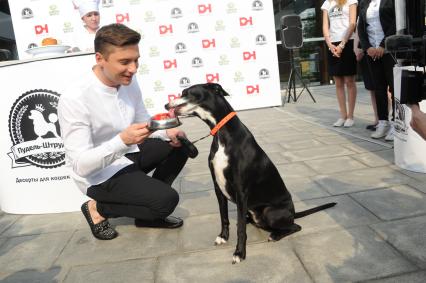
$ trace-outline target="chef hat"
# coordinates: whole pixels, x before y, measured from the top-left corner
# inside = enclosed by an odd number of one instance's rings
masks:
[[[94,11],[99,12],[99,0],[82,0],[80,1],[76,1],[73,3],[77,4],[78,2],[78,7],[80,15],[80,17],[82,17],[89,13]]]

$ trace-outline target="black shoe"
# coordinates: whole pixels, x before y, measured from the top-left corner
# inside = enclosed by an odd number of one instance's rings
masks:
[[[97,239],[104,240],[111,240],[117,237],[118,233],[115,229],[111,227],[109,221],[105,220],[97,224],[94,224],[89,211],[88,204],[89,200],[81,206],[81,210],[86,219],[88,223],[92,233]]]
[[[170,228],[168,229],[178,228],[182,226],[183,224],[183,220],[179,218],[171,216],[169,216],[164,219],[160,219],[152,221],[150,221],[139,219],[135,219],[135,226],[138,227],[163,228]]]

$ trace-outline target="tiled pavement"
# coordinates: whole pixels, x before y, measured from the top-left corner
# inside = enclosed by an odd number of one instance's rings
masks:
[[[329,126],[338,116],[333,87],[311,87],[317,103],[312,102],[307,93],[303,93],[299,101],[274,108],[240,111],[238,115],[254,134],[258,141],[274,162],[294,197],[297,211],[330,201],[338,202],[337,207],[296,220],[303,227],[302,231],[274,243],[267,242],[268,233],[248,225],[247,259],[239,264],[231,265],[232,255],[236,242],[235,205],[230,205],[231,235],[228,243],[218,247],[213,245],[220,223],[217,203],[207,165],[210,138],[197,143],[200,155],[189,162],[174,185],[181,195],[180,203],[174,214],[184,218],[185,226],[177,230],[142,229],[133,227],[131,219],[122,218],[112,220],[120,234],[116,240],[103,242],[93,238],[80,212],[43,215],[12,215],[0,212],[0,282],[263,282],[426,282],[426,175],[403,170],[394,165],[392,143],[370,141],[365,127],[372,118],[368,95],[360,84],[356,113],[356,124],[353,128],[336,130]],[[195,139],[207,133],[208,129],[200,120],[189,118],[182,121],[190,139]]]

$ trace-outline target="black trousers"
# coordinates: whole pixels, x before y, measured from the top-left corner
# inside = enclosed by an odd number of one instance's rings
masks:
[[[389,85],[390,91],[392,95],[392,120],[394,120],[394,115],[395,111],[394,106],[393,75],[393,69],[395,62],[390,54],[385,54],[382,58],[374,60],[369,56],[367,56],[367,63],[370,70],[373,85],[373,89],[375,92],[376,103],[378,116],[379,120],[389,120],[388,101],[387,90]]]
[[[179,200],[179,194],[170,186],[184,166],[188,158],[181,148],[172,147],[166,142],[159,139],[146,139],[139,147],[140,151],[125,156],[135,163],[128,166],[118,172],[108,180],[100,184],[89,187],[87,191],[88,196],[97,201],[97,209],[101,216],[108,218],[120,217],[123,216],[151,221],[158,219],[163,219],[172,213],[177,205]],[[155,170],[151,178],[146,174]]]

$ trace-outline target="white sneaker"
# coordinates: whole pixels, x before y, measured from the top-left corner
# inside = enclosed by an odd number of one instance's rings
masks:
[[[348,119],[345,121],[343,126],[346,127],[352,127],[354,124],[354,120],[352,119]]]
[[[345,121],[344,119],[340,118],[332,125],[335,127],[340,127],[344,125]]]
[[[376,130],[375,132],[371,134],[371,138],[378,139],[386,136],[389,130],[390,126],[389,127],[389,122],[385,120],[380,120],[376,128]]]
[[[386,141],[394,141],[394,126],[393,123],[390,127],[390,128],[385,138]]]

